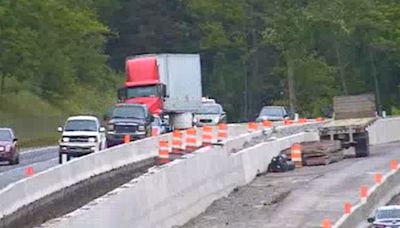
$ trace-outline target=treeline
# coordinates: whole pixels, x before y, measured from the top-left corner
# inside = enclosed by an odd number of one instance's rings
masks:
[[[396,112],[400,104],[399,84],[400,18],[400,4],[398,0],[188,0],[103,0],[99,1],[59,0],[32,1],[28,0],[2,0],[0,6],[0,73],[4,82],[0,90],[4,95],[26,90],[52,104],[64,108],[72,105],[79,109],[89,106],[99,109],[111,101],[119,82],[123,80],[124,60],[126,56],[144,53],[173,52],[198,52],[202,54],[204,94],[214,97],[224,105],[232,120],[253,118],[264,104],[281,104],[291,106],[303,115],[314,116],[330,109],[332,96],[337,95],[376,92],[380,109]]]

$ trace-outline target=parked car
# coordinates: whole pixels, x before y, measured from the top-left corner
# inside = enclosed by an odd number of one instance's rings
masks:
[[[368,222],[371,223],[373,228],[396,227],[400,227],[400,206],[398,205],[393,205],[389,206],[385,206],[378,208],[375,212],[374,216],[370,218],[368,218]]]
[[[260,112],[258,117],[257,117],[256,121],[262,121],[266,120],[273,121],[282,121],[286,119],[293,119],[293,117],[285,107],[281,106],[264,106]]]
[[[100,122],[98,118],[93,116],[73,116],[68,118],[63,128],[59,126],[58,131],[62,133],[59,142],[59,163],[61,164],[63,161],[63,156],[65,156],[67,161],[72,157],[78,157],[86,155],[95,152],[99,151],[106,148],[105,132],[105,128],[100,126]]]
[[[215,103],[213,104],[203,104],[201,108],[195,112],[194,117],[195,123],[197,126],[212,125],[217,125],[217,124],[226,122],[226,114],[220,104]]]
[[[168,131],[167,126],[166,124],[162,122],[162,119],[158,116],[154,116],[154,121],[153,119],[152,126],[153,130],[156,129],[158,135],[166,133]]]
[[[125,135],[129,135],[130,140],[136,140],[141,139],[152,136],[152,123],[154,118],[148,111],[146,105],[136,104],[123,104],[117,104],[110,109],[109,114],[109,120],[107,124],[107,146],[114,146],[123,143]]]
[[[19,164],[19,152],[17,146],[17,139],[14,132],[11,128],[0,128],[0,161],[4,161],[9,162],[10,165]]]

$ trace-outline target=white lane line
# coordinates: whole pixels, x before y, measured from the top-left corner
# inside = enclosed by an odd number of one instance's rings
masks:
[[[28,154],[33,153],[44,150],[56,149],[59,146],[46,146],[48,147],[44,147],[33,149],[24,150],[20,151],[20,154]]]

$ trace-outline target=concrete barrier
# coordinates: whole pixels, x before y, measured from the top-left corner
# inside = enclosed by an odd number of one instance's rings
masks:
[[[182,225],[205,210],[212,202],[230,193],[234,188],[249,183],[258,173],[266,170],[271,158],[276,155],[283,149],[289,148],[293,142],[315,141],[319,138],[318,133],[314,132],[301,133],[276,140],[259,144],[236,153],[230,153],[228,146],[217,146],[207,147],[188,155],[182,160],[177,160],[154,170],[126,184],[80,209],[54,221],[51,221],[41,227],[94,227],[98,228],[107,227],[139,227],[144,228],[149,227],[171,227],[175,225]]]
[[[381,144],[398,141],[400,140],[400,117],[392,117],[390,118],[378,119],[377,121],[367,128],[369,135],[370,144],[373,145]]]
[[[136,141],[128,144],[124,144],[79,158],[73,160],[60,166],[56,166],[45,171],[34,175],[11,184],[5,188],[0,190],[0,200],[1,204],[0,211],[0,220],[9,215],[15,212],[21,208],[49,195],[97,175],[134,163],[147,160],[158,156],[158,142],[160,139],[165,140],[171,140],[172,134],[166,134],[155,137],[147,138],[143,140]],[[241,124],[230,124],[228,127],[228,134],[235,136],[247,133],[246,125]]]

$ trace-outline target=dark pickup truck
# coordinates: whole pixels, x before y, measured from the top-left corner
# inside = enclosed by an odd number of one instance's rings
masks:
[[[129,135],[131,141],[145,138],[151,136],[152,132],[152,123],[154,118],[147,110],[146,106],[138,104],[118,104],[113,106],[105,116],[105,120],[107,123],[107,146],[109,147],[117,145],[123,143],[125,135]]]

